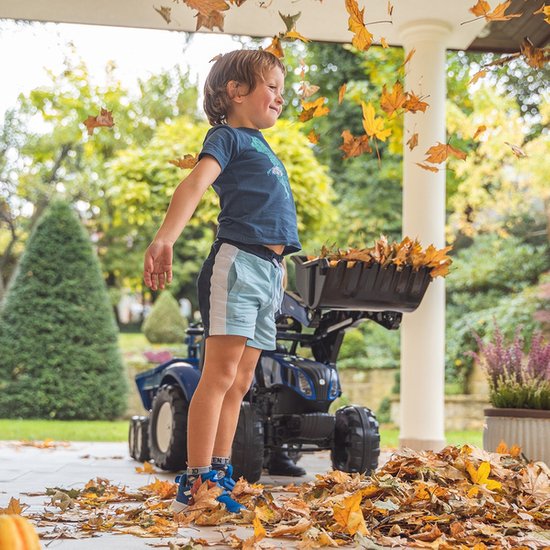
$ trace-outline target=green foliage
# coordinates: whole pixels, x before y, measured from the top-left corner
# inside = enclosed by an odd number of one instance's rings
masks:
[[[508,378],[504,378],[499,381],[498,386],[491,386],[490,391],[490,399],[492,406],[500,408],[516,408],[535,409],[550,410],[550,381],[543,381],[534,379],[523,382]]]
[[[376,414],[377,418],[380,423],[387,423],[391,422],[391,399],[388,397],[384,397],[380,404],[379,408]]]
[[[117,341],[117,332],[107,291],[87,233],[65,202],[54,202],[41,218],[29,239],[14,282],[7,293],[0,315],[0,417],[17,418],[99,419],[113,419],[125,411],[127,387]]]
[[[169,291],[163,291],[155,302],[153,307],[143,323],[142,330],[149,342],[154,343],[180,343],[184,338],[188,323],[186,319],[181,315],[178,303]]]

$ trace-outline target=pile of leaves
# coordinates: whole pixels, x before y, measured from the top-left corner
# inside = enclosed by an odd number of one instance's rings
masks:
[[[389,243],[386,236],[382,235],[373,246],[360,249],[356,248],[351,248],[344,250],[338,248],[322,246],[319,256],[308,256],[308,261],[326,257],[331,267],[335,267],[341,262],[346,262],[346,267],[351,268],[358,262],[362,262],[367,267],[379,263],[384,269],[394,264],[399,271],[406,266],[411,266],[414,271],[424,268],[429,268],[432,279],[438,276],[444,277],[448,274],[452,259],[446,254],[451,250],[452,245],[439,250],[431,244],[424,250],[419,241],[406,237],[399,243],[395,241]]]
[[[334,547],[351,544],[358,548],[407,547],[447,549],[534,549],[550,547],[550,469],[543,463],[528,463],[520,457],[519,449],[500,448],[498,453],[491,453],[467,445],[460,447],[449,446],[438,453],[402,450],[393,455],[388,463],[371,476],[333,471],[325,475],[317,475],[314,482],[285,487],[282,494],[239,479],[232,495],[247,508],[239,515],[229,514],[216,499],[221,489],[204,483],[195,496],[195,503],[184,513],[174,515],[168,508],[177,491],[174,483],[157,479],[136,491],[131,492],[104,479],[90,480],[82,490],[49,489],[50,503],[55,509],[32,515],[39,528],[56,526],[50,533],[42,533],[42,538],[81,538],[105,532],[126,533],[141,537],[176,537],[178,528],[189,524],[219,526],[222,539],[215,543],[241,549],[270,548],[269,538],[283,538],[300,548]],[[168,544],[174,550],[215,544],[199,538],[184,541],[180,538]],[[236,524],[254,527],[249,538],[240,538],[234,532]],[[20,513],[24,506],[15,501],[10,503],[11,509]]]

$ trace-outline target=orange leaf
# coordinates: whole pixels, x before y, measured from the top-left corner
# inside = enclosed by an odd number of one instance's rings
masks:
[[[418,145],[418,133],[414,133],[409,139],[406,143],[411,151]]]
[[[383,86],[383,89],[380,103],[381,107],[388,115],[390,117],[394,115],[396,110],[400,109],[403,105],[407,99],[407,95],[403,92],[403,88],[402,84],[398,81],[396,81],[393,86],[391,94],[386,91],[386,85]]]
[[[543,13],[546,17],[545,22],[549,24],[550,24],[550,4],[548,7],[547,5],[543,4],[540,9],[532,13],[534,15]]]
[[[431,147],[427,150],[426,155],[428,155],[424,161],[427,162],[437,164],[441,163],[447,160],[450,155],[462,160],[466,158],[467,154],[459,149],[455,148],[449,144],[438,143],[438,144]]]
[[[282,38],[285,39],[298,40],[296,39],[300,40],[305,43],[310,42],[310,41],[311,40],[306,38],[295,30],[292,30],[285,33]]]
[[[369,144],[369,137],[365,135],[356,138],[348,130],[344,130],[341,135],[345,143],[339,148],[346,154],[342,157],[346,159],[358,156],[364,153],[370,153],[372,150]]]
[[[481,70],[477,72],[473,76],[468,83],[469,84],[474,84],[478,80],[481,78],[485,77],[487,74],[487,70]]]
[[[308,139],[311,143],[316,144],[318,143],[320,138],[320,134],[317,133],[313,130],[311,130],[307,137],[308,137]]]
[[[333,516],[335,521],[347,531],[352,536],[359,532],[360,534],[365,535],[368,533],[363,514],[360,506],[363,494],[360,490],[348,497],[340,504],[333,506]]]
[[[507,1],[497,5],[492,12],[486,14],[485,17],[487,21],[507,21],[513,18],[521,17],[522,14],[505,14],[505,12],[511,4],[511,0]]]
[[[135,470],[138,473],[151,474],[155,472],[155,470],[151,462],[145,462],[142,467],[136,467]]]
[[[389,48],[389,46],[386,39],[383,37],[381,37],[380,39],[380,43],[384,49]]]
[[[344,160],[358,156],[364,153],[368,153],[372,152],[369,142],[368,136],[364,135],[356,138],[347,130],[343,130],[342,135],[345,143],[339,147],[344,153],[343,158]]]
[[[528,37],[525,37],[522,42],[520,48],[521,52],[525,57],[527,62],[531,67],[539,69],[543,68],[550,58],[550,48],[539,48],[535,47]]]
[[[302,81],[299,88],[299,91],[303,99],[307,98],[316,93],[320,88],[316,85],[312,85],[308,82]]]
[[[284,53],[280,40],[277,36],[274,36],[272,42],[265,50],[271,53],[277,57],[279,58],[283,58],[284,57]]]
[[[426,170],[434,172],[439,172],[439,170],[437,167],[428,165],[428,164],[419,163],[417,162],[416,164],[423,169]]]
[[[477,16],[484,16],[490,11],[490,7],[489,3],[485,0],[478,0],[478,1],[474,6],[469,9],[470,12]]]
[[[338,103],[341,104],[344,98],[347,86],[347,83],[345,83],[339,88],[338,97]]]
[[[24,504],[22,505],[18,499],[11,497],[9,502],[7,508],[0,508],[0,515],[4,514],[11,515],[21,515],[24,510],[30,506]]]
[[[229,7],[225,1],[226,0],[183,0],[183,2],[191,8],[196,10],[204,16],[208,16],[214,11],[224,11],[229,9]]]
[[[95,117],[90,116],[82,123],[87,127],[88,135],[92,135],[95,128],[102,127],[110,127],[114,126],[114,122],[112,116],[112,112],[102,108],[100,113],[101,114]]]
[[[487,129],[486,125],[480,125],[476,130],[474,134],[473,139],[475,139],[482,133]]]
[[[220,11],[213,11],[206,15],[202,13],[198,13],[197,15],[196,32],[203,27],[213,31],[216,26],[220,31],[224,31],[224,21],[225,15]]]
[[[406,92],[407,98],[403,104],[403,108],[408,112],[415,113],[419,111],[425,112],[427,107],[430,105],[426,102],[422,101],[420,97],[416,96],[415,92]]]
[[[185,154],[182,158],[174,160],[169,160],[168,162],[179,168],[186,169],[193,168],[197,164],[198,160],[198,154],[193,155],[189,154]]]
[[[403,66],[405,66],[412,58],[416,52],[416,48],[412,48],[411,50],[405,59],[403,63]]]
[[[311,102],[307,102],[303,101],[301,103],[303,109],[299,116],[299,120],[303,122],[310,120],[315,117],[326,116],[331,110],[324,104],[327,97],[321,97]]]

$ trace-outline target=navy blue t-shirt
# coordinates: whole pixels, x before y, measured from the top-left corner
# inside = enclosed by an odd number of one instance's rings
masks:
[[[221,212],[218,217],[218,237],[225,238],[247,244],[285,244],[284,255],[302,249],[298,237],[295,205],[286,170],[272,150],[259,130],[248,128],[235,128],[225,125],[219,125],[210,129],[206,136],[199,157],[199,161],[205,154],[212,155],[220,165],[223,170],[212,185],[220,199]]]

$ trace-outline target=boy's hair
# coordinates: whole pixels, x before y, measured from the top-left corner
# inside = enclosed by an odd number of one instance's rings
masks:
[[[227,85],[229,81],[235,81],[248,87],[248,93],[253,91],[259,81],[267,71],[278,66],[285,75],[287,71],[280,59],[270,52],[263,50],[237,50],[220,56],[215,62],[206,79],[204,89],[204,110],[211,125],[226,124],[228,115],[231,105],[231,99],[227,92]]]

